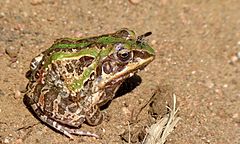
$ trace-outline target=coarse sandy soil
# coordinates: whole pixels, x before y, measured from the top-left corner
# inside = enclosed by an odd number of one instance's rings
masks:
[[[154,102],[159,108],[153,108],[159,116],[164,115],[165,103],[172,101],[172,94],[176,94],[179,110],[178,114],[181,118],[174,130],[167,139],[167,144],[202,144],[206,143],[217,144],[240,144],[240,62],[234,59],[234,55],[240,51],[240,5],[238,0],[141,0],[135,3],[124,0],[44,0],[0,0],[0,6],[0,124],[0,143],[32,144],[37,143],[45,144],[50,143],[60,144],[89,143],[128,143],[124,133],[140,128],[141,133],[135,132],[135,138],[131,143],[140,143],[145,134],[144,130],[155,121],[150,115],[153,107],[148,102],[155,92],[157,97]],[[128,92],[124,92],[114,99],[107,107],[102,110],[105,116],[102,124],[94,127],[84,124],[80,128],[99,134],[101,139],[83,136],[74,136],[74,141],[54,131],[37,120],[28,110],[23,102],[23,92],[28,81],[25,77],[25,73],[29,70],[31,59],[51,46],[54,40],[63,37],[76,37],[96,35],[112,32],[124,27],[132,29],[139,35],[149,31],[153,33],[148,39],[150,44],[156,51],[156,59],[147,67],[148,71],[140,71],[133,81],[137,80],[138,84],[130,84],[133,88]],[[136,121],[132,121],[136,115],[141,109]]]

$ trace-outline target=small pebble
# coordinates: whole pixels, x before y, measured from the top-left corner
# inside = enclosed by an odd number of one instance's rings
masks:
[[[151,43],[153,45],[155,45],[157,41],[156,40],[152,40]]]
[[[5,138],[3,142],[7,144],[8,143],[10,143],[9,139],[7,138]]]
[[[240,45],[240,41],[238,41],[237,44]]]
[[[17,99],[21,97],[21,92],[19,90],[15,90],[14,94],[15,92],[14,97],[16,99]]]
[[[226,84],[224,84],[223,87],[226,88],[229,86]]]
[[[233,64],[240,60],[240,52],[237,52],[236,54],[231,57],[229,63],[232,64]]]
[[[238,52],[237,52],[236,56],[237,56],[239,60],[240,58],[240,51]]]
[[[141,2],[141,0],[129,0],[129,2],[133,4],[137,4]]]
[[[236,113],[232,116],[233,119],[234,117],[234,119],[239,117],[239,115],[240,114]]]
[[[210,80],[206,80],[205,82],[205,86],[209,88],[213,88],[214,87],[214,83]]]
[[[0,18],[1,18],[5,17],[5,13],[1,12],[0,14]]]
[[[123,107],[122,110],[124,114],[128,117],[132,116],[131,115],[131,111],[126,107]]]
[[[17,24],[14,26],[14,30],[23,31],[25,29],[25,25],[23,24]]]
[[[103,128],[102,127],[102,132],[105,133],[107,131]]]
[[[55,21],[55,17],[52,16],[52,17],[47,18],[48,21]]]
[[[16,58],[19,52],[20,48],[18,47],[8,46],[10,47],[6,47],[5,49],[5,53],[11,58]]]

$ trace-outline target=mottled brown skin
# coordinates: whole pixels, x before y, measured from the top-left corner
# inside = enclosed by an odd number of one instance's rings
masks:
[[[52,47],[33,59],[31,64],[31,68],[27,74],[28,79],[29,79],[27,96],[28,100],[27,104],[31,107],[34,113],[45,123],[62,133],[71,138],[73,138],[71,134],[92,136],[94,137],[98,137],[98,135],[78,129],[84,121],[91,125],[97,125],[101,123],[103,119],[102,113],[101,113],[99,108],[113,98],[116,91],[123,81],[138,70],[144,67],[153,60],[154,55],[148,53],[140,50],[129,50],[124,48],[122,43],[120,42],[105,44],[94,42],[104,36],[109,36],[128,40],[128,39],[132,38],[132,30],[124,29],[112,34],[105,35],[83,39],[68,39],[68,38],[57,40]],[[61,60],[51,60],[53,59],[52,55],[59,52],[70,54],[79,52],[85,49],[89,49],[91,48],[98,50],[110,48],[112,52],[105,56],[101,57],[92,57],[88,55],[82,55],[79,59],[73,58]],[[77,77],[83,78],[83,73],[93,65],[94,64],[97,66],[90,73],[89,77],[86,77],[81,88],[73,90],[71,85]],[[60,48],[60,44],[67,44],[68,47],[72,44],[84,44],[84,46],[80,48],[75,46],[70,48]],[[150,59],[146,62],[140,65],[141,60],[145,59]],[[136,66],[136,68],[130,68],[130,64]]]

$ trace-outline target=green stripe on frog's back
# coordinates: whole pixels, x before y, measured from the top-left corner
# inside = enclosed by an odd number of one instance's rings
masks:
[[[99,37],[101,38],[97,39],[97,43],[105,44],[105,45],[117,43],[126,42],[126,40],[122,38],[118,38],[110,36],[102,36],[104,37]]]
[[[88,56],[91,57],[96,58],[100,50],[96,48],[88,48],[84,49],[80,50],[82,51],[76,52],[62,52],[62,51],[54,53],[47,59],[49,59],[44,65],[45,68],[47,68],[49,64],[50,64],[54,61],[63,60],[75,60],[79,59],[84,56]]]
[[[91,57],[96,58],[99,53],[100,49],[94,48],[87,48],[85,49],[80,50],[82,51],[76,52],[57,52],[53,54],[52,53],[51,60],[52,61],[62,60],[75,59],[79,59],[84,56],[88,56]]]
[[[64,49],[85,48],[89,47],[91,44],[95,44],[106,45],[121,42],[126,42],[126,40],[122,38],[118,38],[107,35],[103,35],[101,36],[94,37],[82,38],[65,38],[57,40],[53,46],[49,48],[49,50],[58,49]]]
[[[88,46],[92,43],[86,42],[81,42],[83,43],[78,43],[74,44],[76,43],[69,44],[61,43],[53,45],[50,49],[56,49],[54,48],[65,49],[79,48],[83,48]]]
[[[81,90],[85,82],[88,81],[88,80],[93,72],[95,72],[98,65],[99,61],[100,60],[105,57],[109,55],[110,55],[110,54],[112,50],[112,48],[110,47],[104,49],[103,50],[102,48],[98,55],[90,66],[86,67],[83,72],[80,76],[79,78],[73,80],[73,83],[69,85],[69,88],[74,91],[76,91]]]
[[[91,44],[95,44],[96,43],[96,39],[97,39],[100,37],[98,36],[94,37],[90,37],[78,38],[63,38],[56,41],[55,40],[55,44],[50,48],[50,50],[55,49],[70,49],[77,48],[75,49],[79,48],[82,49],[80,48],[85,48],[91,45]],[[104,36],[106,35],[101,35]]]
[[[91,46],[91,44],[94,44],[94,40],[97,38],[93,37],[88,38],[84,37],[85,38],[64,38],[56,40],[52,46],[52,47],[49,48],[49,51],[56,49],[64,50],[71,49],[83,49]]]
[[[84,48],[89,46],[93,43],[85,39],[77,39],[65,38],[63,39],[57,40],[54,45],[50,48],[49,49],[49,50],[58,49],[66,49],[81,48],[79,49]]]
[[[148,52],[150,54],[155,54],[154,49],[151,47],[146,43],[145,42],[141,43],[137,43],[137,41],[135,40],[128,40],[121,38],[109,36],[102,36],[104,37],[100,37],[97,41],[99,43],[105,44],[106,45],[118,43],[123,43],[125,44],[125,48],[130,49],[128,50],[132,50],[132,48],[136,48],[138,50],[142,50]]]

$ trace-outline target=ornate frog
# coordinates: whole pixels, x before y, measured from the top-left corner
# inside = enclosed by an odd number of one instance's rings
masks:
[[[155,54],[154,50],[144,40],[145,37],[151,34],[151,31],[143,35],[136,37],[134,31],[127,29],[122,29],[114,33],[84,38],[64,38],[56,40],[52,46],[33,59],[30,66],[30,70],[27,72],[26,76],[29,80],[27,87],[26,97],[28,97],[27,104],[41,121],[72,139],[72,134],[99,137],[98,135],[87,131],[83,131],[78,128],[85,122],[90,125],[99,125],[103,119],[102,113],[99,108],[109,101],[113,99],[115,93],[124,80],[132,76],[133,74],[147,66],[150,62],[154,60]]]

